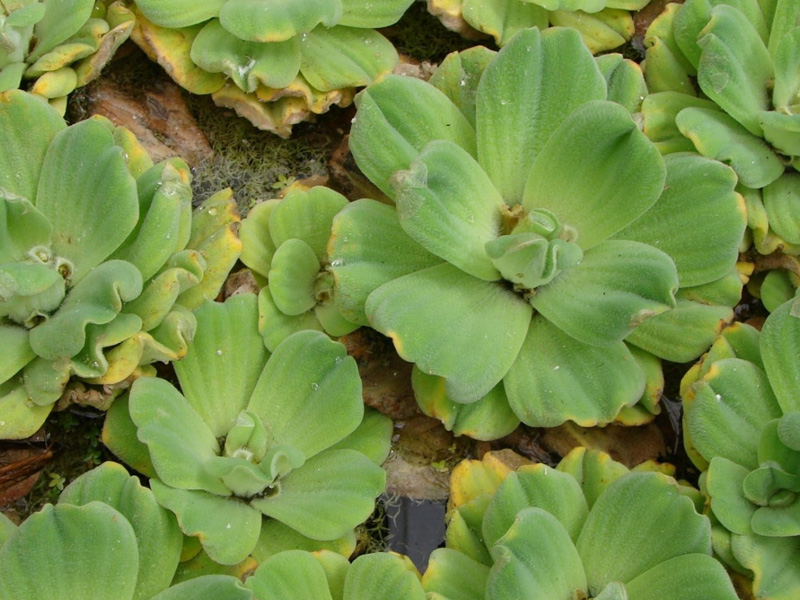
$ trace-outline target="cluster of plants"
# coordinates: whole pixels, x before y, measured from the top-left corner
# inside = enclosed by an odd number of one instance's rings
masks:
[[[429,80],[392,73],[399,55],[380,29],[398,22],[410,0],[248,0],[68,2],[1,1],[0,10],[0,439],[23,440],[40,429],[50,413],[78,403],[105,412],[102,441],[122,464],[108,461],[66,485],[56,501],[17,526],[0,514],[0,596],[11,600],[50,596],[137,599],[504,600],[532,596],[557,600],[788,599],[800,597],[800,197],[800,3],[796,0],[695,0],[668,5],[647,29],[643,64],[608,51],[630,39],[639,2],[428,1],[428,9],[451,28],[495,41],[446,56]],[[420,410],[457,435],[490,442],[526,427],[643,425],[660,415],[668,363],[687,364],[680,387],[684,451],[701,475],[695,480],[677,479],[674,466],[649,461],[631,469],[596,450],[576,448],[553,467],[502,451],[461,462],[451,474],[445,547],[435,550],[423,575],[406,557],[381,551],[354,557],[358,532],[384,491],[394,428],[390,418],[364,405],[359,367],[340,340],[363,326],[390,338],[399,357],[413,364],[410,382]],[[62,117],[68,92],[94,78],[128,35],[179,84],[283,137],[297,121],[355,102],[348,149],[372,189],[371,197],[349,198],[331,187],[295,184],[240,216],[229,188],[194,203],[191,168],[179,157],[154,163],[132,133],[99,116],[67,126]],[[237,261],[251,275],[251,288],[232,294],[220,291]],[[734,320],[744,293],[762,299],[762,320]]]

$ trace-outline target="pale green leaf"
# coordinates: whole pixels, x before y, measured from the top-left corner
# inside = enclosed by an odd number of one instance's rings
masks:
[[[287,445],[302,452],[307,459],[319,453],[342,439],[356,429],[363,417],[363,403],[361,393],[361,382],[354,359],[348,356],[344,346],[315,331],[303,331],[291,335],[280,343],[267,363],[254,389],[247,409],[258,415],[266,427],[269,445]]]
[[[389,75],[362,92],[356,98],[357,114],[351,130],[350,149],[361,171],[383,192],[391,197],[393,193],[389,180],[396,171],[408,168],[411,162],[430,141],[440,139],[451,140],[475,156],[475,133],[467,118],[448,97],[430,84],[414,78]],[[413,120],[407,117],[413,113]]]
[[[134,531],[126,519],[117,510],[99,502],[91,502],[85,506],[57,505],[46,504],[42,510],[28,518],[16,531],[0,550],[0,585],[4,600],[30,600],[34,598],[60,598],[66,600],[77,600],[88,598],[95,600],[129,600],[133,598],[139,564],[139,559]]]
[[[375,600],[425,600],[426,596],[421,584],[419,577],[409,560],[387,553],[375,553],[358,557],[352,564],[347,574],[344,587],[344,598],[348,600],[356,600],[368,598]]]
[[[485,244],[497,238],[501,231],[503,200],[475,159],[453,142],[442,140],[429,143],[411,164],[409,171],[398,171],[392,179],[400,224],[409,236],[429,251],[474,277],[489,281],[501,278],[484,249]]]
[[[521,33],[487,66],[478,88],[476,103],[476,117],[478,137],[478,160],[507,203],[511,205],[521,202],[524,188],[534,160],[546,142],[571,112],[587,101],[606,98],[606,83],[593,58],[573,29],[550,29],[541,34],[535,28]]]
[[[576,243],[585,250],[594,246],[637,219],[656,203],[663,189],[666,169],[658,150],[638,129],[627,110],[613,102],[586,102],[569,115],[547,141],[536,157],[525,184],[523,202],[526,209],[542,208],[552,211],[562,223],[577,230]]]
[[[416,364],[423,372],[445,377],[447,395],[454,401],[466,403],[477,401],[491,390],[504,376],[514,361],[526,334],[532,310],[522,299],[499,285],[472,277],[446,263],[398,278],[378,288],[367,300],[366,310],[373,328],[392,338],[401,357]],[[471,348],[469,353],[463,352],[464,348]],[[482,315],[476,320],[473,315]]]
[[[300,70],[303,76],[313,87],[323,92],[368,85],[380,77],[392,71],[399,59],[393,44],[375,30],[337,26],[332,28],[318,27],[301,37],[302,61]]]
[[[533,319],[528,334],[516,360],[504,379],[504,385],[512,411],[526,424],[541,427],[554,427],[570,419],[583,426],[591,426],[612,421],[623,406],[633,405],[642,395],[645,385],[645,375],[623,342],[604,347],[589,346],[572,338],[538,314]]]
[[[645,319],[663,312],[676,305],[674,295],[678,287],[678,279],[674,264],[669,256],[651,246],[637,242],[618,240],[608,240],[588,250],[579,264],[564,271],[549,284],[536,289],[530,300],[531,305],[546,318],[570,336],[584,343],[600,346],[612,344],[623,339]]]
[[[325,451],[311,458],[300,468],[295,470],[280,480],[274,494],[250,500],[250,505],[270,517],[277,519],[307,537],[320,540],[333,540],[341,537],[368,517],[374,509],[375,499],[385,488],[385,472],[360,452],[342,449]]]
[[[248,578],[245,585],[250,590],[254,592],[259,600],[332,600],[325,572],[322,566],[311,553],[299,550],[289,550],[272,556],[261,563],[255,573]]]
[[[241,39],[258,42],[279,42],[310,31],[318,25],[333,27],[342,16],[342,0],[296,0],[287,3],[283,0],[227,0],[219,10],[219,19],[224,28]]]
[[[150,479],[150,485],[159,503],[176,515],[181,529],[185,535],[198,537],[204,549],[215,562],[225,565],[237,564],[245,559],[253,549],[258,538],[263,517],[259,512],[240,499],[223,497],[199,490],[180,489],[169,487],[157,479]]]

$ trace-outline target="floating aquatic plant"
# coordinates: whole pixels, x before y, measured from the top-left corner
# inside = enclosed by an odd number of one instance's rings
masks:
[[[293,124],[326,111],[334,104],[345,106],[352,102],[354,88],[366,85],[393,69],[398,59],[396,50],[375,28],[390,26],[398,20],[413,0],[296,0],[290,3],[279,0],[179,0],[166,3],[156,0],[136,0],[138,22],[132,38],[181,85],[193,93],[212,94],[216,104],[231,107],[259,127],[288,138]]]
[[[443,395],[441,411],[482,403],[473,422],[487,423],[476,437],[496,437],[514,427],[514,417],[534,426],[555,426],[569,419],[587,426],[614,420],[640,421],[656,410],[661,382],[659,358],[684,362],[700,355],[711,343],[739,299],[742,283],[734,268],[745,223],[742,198],[734,192],[736,177],[727,166],[693,154],[662,156],[638,128],[627,108],[613,101],[641,85],[612,87],[614,64],[596,61],[573,29],[524,30],[497,54],[484,49],[452,55],[430,83],[391,75],[361,92],[349,145],[360,169],[395,205],[365,199],[351,203],[335,217],[329,255],[335,282],[334,296],[348,321],[369,325],[392,338],[401,357],[415,364],[422,396]]]
[[[241,247],[235,233],[238,217],[229,191],[218,193],[193,212],[189,167],[178,158],[154,165],[134,136],[123,128],[117,128],[99,116],[68,127],[55,110],[40,98],[14,89],[0,95],[0,124],[5,140],[0,152],[0,343],[6,355],[0,367],[0,438],[24,438],[37,431],[57,401],[91,404],[103,409],[138,375],[153,371],[150,363],[172,361],[184,356],[196,326],[191,310],[206,298],[216,296]]]

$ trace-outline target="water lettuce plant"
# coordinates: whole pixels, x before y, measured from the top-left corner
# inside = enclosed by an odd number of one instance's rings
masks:
[[[243,246],[241,260],[255,275],[262,288],[259,294],[260,330],[268,350],[272,351],[289,334],[305,329],[321,330],[335,337],[350,333],[359,326],[345,319],[333,301],[333,282],[327,250],[333,218],[348,202],[344,196],[328,188],[319,186],[308,189],[293,185],[282,199],[271,199],[256,205],[242,222],[240,233]]]
[[[800,544],[800,375],[797,358],[800,347],[800,315],[796,298],[778,307],[767,319],[760,332],[747,324],[737,323],[726,329],[701,361],[686,374],[682,383],[685,446],[692,460],[702,471],[701,488],[709,498],[709,511],[716,523],[714,542],[715,551],[730,567],[751,579],[754,598],[794,598],[800,593],[800,566],[797,562]]]
[[[723,566],[711,554],[711,525],[707,518],[697,513],[694,502],[673,479],[656,471],[630,471],[601,452],[576,448],[554,469],[543,464],[524,465],[515,470],[489,454],[483,461],[463,461],[451,475],[451,503],[445,549],[434,550],[422,583],[431,600],[500,600],[525,597],[560,599],[591,598],[607,600],[690,600],[733,600],[738,597]]]
[[[428,10],[435,15],[449,28],[469,35],[471,29],[492,36],[497,46],[504,46],[521,30],[532,27],[544,29],[549,25],[575,28],[579,31],[584,41],[594,54],[619,47],[631,38],[634,32],[634,23],[630,12],[644,7],[648,0],[441,0],[428,0]]]
[[[766,255],[776,250],[792,254],[800,253],[800,139],[800,86],[797,75],[800,58],[800,11],[795,0],[729,2],[712,0],[688,0],[684,5],[672,4],[649,27],[645,40],[646,50],[645,75],[651,93],[643,104],[644,130],[663,152],[692,151],[730,164],[738,176],[740,192],[746,200],[750,235],[757,251]]]
[[[177,0],[166,3],[159,0],[136,0],[138,26],[132,38],[183,87],[196,94],[212,94],[216,104],[233,108],[260,128],[288,138],[293,124],[326,111],[334,104],[345,106],[351,103],[354,88],[366,85],[394,68],[399,56],[391,43],[374,29],[395,24],[413,0],[296,0],[290,3],[280,0]]]
[[[175,513],[184,534],[197,537],[211,560],[228,566],[244,560],[257,546],[264,522],[274,520],[295,531],[297,537],[320,541],[336,540],[347,535],[373,511],[375,497],[384,490],[385,473],[379,466],[388,455],[392,421],[375,413],[365,421],[360,381],[355,363],[342,346],[318,331],[302,331],[289,336],[269,354],[257,329],[258,312],[256,295],[247,294],[231,297],[223,304],[208,302],[196,310],[198,329],[188,354],[175,367],[182,394],[164,379],[140,378],[132,385],[125,414],[119,408],[107,418],[104,440],[123,460],[154,475],[149,483],[159,503]]]
[[[70,92],[94,79],[119,46],[129,37],[133,27],[133,13],[120,1],[110,3],[104,0],[68,0],[57,2],[42,0],[7,0],[0,7],[0,92],[27,86],[31,92],[45,98],[63,114],[66,108],[66,97]]]
[[[251,594],[234,577],[208,576],[170,586],[180,557],[183,538],[173,515],[159,505],[150,490],[141,486],[137,477],[129,476],[124,467],[114,463],[105,463],[75,480],[62,492],[56,505],[48,504],[40,511],[32,515],[18,528],[12,527],[5,542],[0,538],[0,585],[4,600],[28,600],[32,598],[91,598],[95,600],[235,600],[252,598]]]
[[[172,361],[184,355],[196,325],[191,310],[206,298],[216,296],[241,247],[235,233],[238,217],[229,190],[214,195],[193,213],[189,168],[178,158],[154,165],[132,133],[98,116],[69,127],[43,99],[15,89],[0,95],[0,125],[5,139],[0,152],[0,344],[5,350],[0,370],[0,438],[26,438],[39,428],[57,401],[88,403],[103,408],[140,373],[153,371],[150,363]]]
[[[430,82],[390,75],[360,93],[349,146],[360,169],[395,205],[361,199],[346,206],[335,218],[329,249],[335,300],[348,320],[370,326],[392,338],[401,357],[416,364],[418,378],[437,377],[450,406],[482,402],[483,439],[513,426],[513,417],[533,426],[554,426],[569,420],[588,426],[622,417],[636,423],[656,411],[662,379],[659,359],[690,361],[707,348],[739,299],[742,283],[734,268],[745,219],[734,173],[720,162],[682,153],[663,157],[636,125],[628,108],[612,100],[632,86],[611,87],[614,71],[606,61],[596,61],[573,29],[551,28],[540,33],[536,28],[522,31],[498,53],[483,49],[452,55]]]

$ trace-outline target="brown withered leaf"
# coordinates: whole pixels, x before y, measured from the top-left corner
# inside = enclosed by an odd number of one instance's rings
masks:
[[[153,160],[157,162],[170,157],[179,156],[193,166],[213,157],[213,152],[207,139],[194,120],[184,101],[178,86],[164,76],[148,81],[146,86],[137,88],[117,82],[112,79],[101,79],[90,86],[87,92],[88,114],[104,116],[119,126],[123,126],[132,131],[145,147]]]

